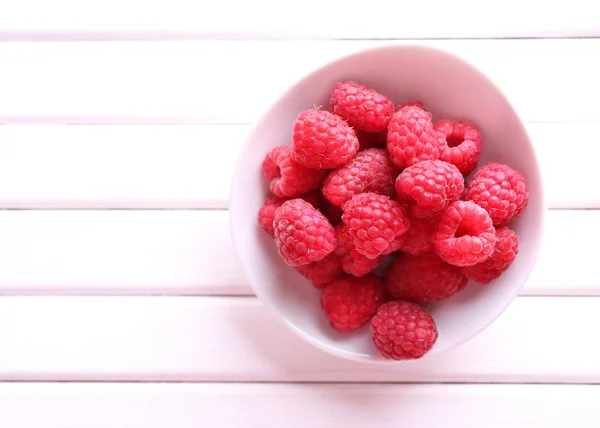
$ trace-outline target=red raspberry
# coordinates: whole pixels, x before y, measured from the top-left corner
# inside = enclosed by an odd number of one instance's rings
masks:
[[[343,277],[335,281],[326,287],[321,298],[321,305],[325,313],[327,318],[334,329],[342,333],[353,331],[368,323],[376,312],[378,307],[383,301],[383,282],[381,278],[373,274],[359,278],[348,276]]]
[[[419,107],[415,106],[408,106],[395,113],[390,121],[387,136],[387,147],[391,160],[397,168],[403,169],[420,161],[427,160],[439,159],[440,156],[438,136],[433,127],[431,114]]]
[[[337,245],[334,253],[339,259],[342,265],[342,270],[347,273],[356,277],[360,277],[372,272],[381,262],[384,256],[380,256],[373,259],[368,258],[362,254],[358,253],[352,239],[348,234],[347,228],[341,224],[335,227]]]
[[[335,236],[334,229],[324,216],[309,203],[301,199],[293,199],[283,203],[281,207],[275,211],[274,222],[274,235],[279,253],[290,266],[299,266],[322,260],[335,249]]]
[[[270,235],[274,237],[274,228],[273,224],[275,212],[286,200],[286,199],[274,196],[268,198],[260,209],[258,213],[258,220],[260,227]]]
[[[346,120],[350,126],[358,130],[369,132],[381,132],[387,129],[388,124],[394,111],[394,104],[388,98],[365,85],[350,81],[341,81],[335,84],[330,97],[331,111]]]
[[[416,304],[402,301],[392,301],[381,305],[371,321],[371,332],[375,347],[385,358],[399,360],[419,359],[432,349],[438,338],[438,331],[434,320],[425,309]]]
[[[403,103],[399,104],[395,107],[395,112],[397,112],[405,107],[415,106],[425,110],[424,105],[422,102],[415,100],[410,100]]]
[[[458,121],[441,120],[434,127],[440,138],[441,152],[440,159],[455,165],[465,177],[469,174],[477,167],[482,149],[481,135],[473,125]]]
[[[286,146],[278,146],[273,149],[266,155],[262,165],[263,176],[270,182],[270,189],[273,194],[279,197],[290,197],[294,198],[304,194],[317,187],[323,182],[325,175],[323,171],[314,169],[310,169],[300,165],[291,158],[290,153],[290,148]]]
[[[348,230],[348,234],[353,240],[357,252],[371,259],[375,259],[381,255],[387,255],[398,249],[404,239],[403,235],[410,226],[409,219],[404,208],[397,202],[384,195],[372,193],[362,193],[355,196],[343,205],[342,220]]]
[[[418,256],[402,255],[395,260],[388,271],[385,280],[385,284],[388,291],[393,298],[421,304],[444,300],[460,292],[466,287],[468,280],[460,271],[458,267],[449,264],[444,261],[434,252],[430,252]]]
[[[359,140],[359,150],[364,150],[372,148],[386,148],[387,142],[387,131],[376,133],[370,133],[362,131],[356,131],[357,136]]]
[[[302,275],[311,281],[314,286],[319,289],[323,289],[328,284],[332,282],[343,273],[340,259],[332,253],[323,259],[309,264],[296,267],[296,270]]]
[[[438,225],[433,235],[433,244],[436,251],[444,261],[456,266],[471,266],[483,262],[492,255],[496,241],[495,230],[489,215],[484,209],[470,201],[456,201],[448,207],[446,211],[441,215]]]
[[[430,160],[417,163],[405,169],[398,177],[395,184],[398,199],[402,204],[407,204],[411,215],[418,218],[425,218],[443,210],[451,203],[459,199],[464,189],[464,179],[461,173],[454,165],[438,160]]]
[[[276,209],[280,207],[287,199],[274,196],[267,198],[263,205],[260,209],[258,215],[258,220],[260,227],[272,236],[274,236],[274,231],[273,222]],[[317,195],[313,192],[298,197],[308,202],[316,208],[318,208],[318,204]],[[341,220],[341,210],[340,212],[340,222]]]
[[[359,143],[355,132],[342,118],[329,112],[313,109],[302,112],[293,124],[293,144],[290,157],[300,164],[309,168],[324,169],[332,169],[345,164],[353,158],[359,149]]]
[[[501,226],[496,231],[496,236],[497,240],[492,254],[488,259],[481,263],[471,266],[461,268],[462,273],[468,278],[480,284],[486,284],[496,279],[507,270],[515,259],[519,251],[518,242],[518,237],[515,232],[511,230],[508,226]]]
[[[322,192],[325,197],[334,205],[340,207],[355,195],[360,193],[371,192],[389,196],[390,197],[395,197],[395,180],[399,172],[393,165],[390,160],[385,149],[368,149],[357,154],[355,158],[348,163],[331,172],[327,177],[323,185]]]
[[[527,181],[521,173],[512,169],[506,165],[490,162],[485,165],[475,173],[469,187],[467,198],[485,209],[490,215],[495,226],[504,225],[514,218],[518,216],[528,203],[528,186]]]
[[[439,220],[439,214],[432,217],[423,219],[410,217],[410,227],[405,234],[405,238],[402,243],[399,249],[402,252],[412,255],[419,255],[433,250],[432,236]]]

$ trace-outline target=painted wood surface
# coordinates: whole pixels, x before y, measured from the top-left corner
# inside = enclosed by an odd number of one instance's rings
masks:
[[[143,2],[136,0],[95,2],[24,0],[0,8],[0,425],[12,428],[149,428],[303,426],[379,426],[468,427],[599,426],[595,408],[600,392],[600,348],[594,337],[600,314],[600,282],[595,270],[600,200],[596,176],[600,122],[597,52],[600,48],[600,29],[593,3],[582,0],[541,8],[534,2],[507,1],[496,7],[474,1],[432,2],[424,14],[422,3],[388,2],[385,13],[357,2],[305,2],[290,13],[289,5],[233,0],[212,3],[210,10],[201,2],[186,0]],[[235,256],[229,232],[228,197],[233,161],[259,114],[291,83],[331,59],[362,49],[390,43],[416,43],[439,47],[464,57],[490,76],[509,97],[526,122],[542,166],[549,204],[548,227],[538,264],[518,298],[490,328],[462,346],[431,361],[396,366],[364,366],[325,355],[293,335],[255,298]]]

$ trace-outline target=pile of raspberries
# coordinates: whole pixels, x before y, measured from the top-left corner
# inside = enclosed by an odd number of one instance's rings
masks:
[[[508,269],[518,254],[518,237],[508,224],[524,210],[528,200],[527,181],[523,175],[506,165],[490,162],[477,169],[482,149],[482,138],[475,126],[461,121],[441,120],[436,123],[420,101],[408,101],[396,106],[390,99],[371,88],[353,81],[339,81],[331,90],[329,111],[316,108],[301,112],[293,124],[292,144],[274,148],[265,155],[261,170],[272,194],[257,213],[260,227],[271,235],[283,260],[322,291],[320,301],[323,312],[332,327],[343,334],[370,327],[373,345],[383,357],[397,360],[418,359],[431,350],[439,336],[435,321],[426,309],[427,303],[443,301],[464,290],[469,280],[487,285]],[[467,185],[464,178],[475,172]]]

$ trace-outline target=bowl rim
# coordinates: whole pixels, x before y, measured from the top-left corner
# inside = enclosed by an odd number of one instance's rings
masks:
[[[469,336],[462,338],[446,348],[436,350],[435,346],[421,358],[414,360],[395,360],[354,354],[320,342],[289,321],[275,306],[270,300],[262,297],[262,291],[250,280],[248,269],[244,263],[240,263],[243,272],[258,300],[270,311],[275,314],[280,322],[306,342],[331,355],[347,360],[369,364],[415,364],[448,352],[475,338],[500,318],[512,303],[519,295],[538,261],[545,234],[548,206],[542,171],[537,150],[519,111],[496,83],[472,63],[454,53],[439,47],[411,42],[399,42],[357,49],[343,55],[337,56],[319,65],[287,85],[255,119],[246,136],[241,150],[236,157],[232,177],[229,188],[229,198],[228,203],[230,235],[236,256],[240,261],[240,250],[234,231],[235,212],[242,208],[235,203],[239,177],[242,173],[240,168],[254,135],[281,100],[305,81],[333,64],[374,52],[417,50],[426,51],[453,59],[462,63],[470,68],[489,84],[504,101],[518,120],[517,122],[533,153],[532,170],[536,171],[536,178],[539,183],[539,193],[536,194],[541,214],[538,220],[539,232],[531,248],[532,262],[526,272],[522,273],[520,286],[511,293],[505,294],[507,296],[487,320],[478,325]]]

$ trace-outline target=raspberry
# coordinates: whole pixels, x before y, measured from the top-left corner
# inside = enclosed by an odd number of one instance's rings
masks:
[[[321,305],[325,313],[327,318],[334,329],[340,332],[348,332],[353,331],[368,323],[376,312],[379,306],[383,301],[383,282],[381,278],[373,274],[359,278],[348,276],[343,277],[335,281],[326,287],[321,298]]]
[[[398,177],[395,184],[398,200],[402,203],[407,205],[412,216],[419,218],[425,218],[443,210],[451,203],[459,199],[464,189],[464,179],[461,173],[454,165],[438,160],[430,160],[417,163],[403,170]]]
[[[481,263],[471,266],[461,268],[462,273],[468,278],[480,284],[486,284],[496,279],[507,270],[515,259],[519,251],[518,244],[518,237],[515,232],[511,230],[508,226],[501,226],[496,231],[496,236],[497,240],[492,254],[488,259]]]
[[[273,196],[268,198],[260,209],[258,213],[258,220],[260,227],[270,235],[274,237],[274,229],[273,224],[275,212],[286,200],[286,199]]]
[[[505,165],[491,162],[485,165],[475,173],[469,187],[467,198],[485,209],[490,215],[495,226],[504,225],[514,218],[518,216],[528,203],[528,185],[526,179],[520,172],[516,171]]]
[[[380,256],[373,259],[368,258],[362,254],[358,253],[352,239],[350,238],[346,227],[342,225],[339,225],[335,227],[337,245],[334,253],[339,259],[341,263],[343,272],[358,277],[363,276],[373,271],[381,262],[384,256]]]
[[[332,253],[327,256],[322,260],[305,265],[296,267],[297,271],[306,278],[310,280],[315,287],[319,289],[323,289],[328,284],[332,282],[342,274],[342,267],[340,259]]]
[[[405,238],[402,243],[399,249],[402,252],[412,255],[417,255],[428,252],[433,250],[432,236],[439,220],[439,214],[432,217],[423,219],[410,217],[410,227],[405,234]]]
[[[347,201],[351,199],[355,194],[370,192],[395,197],[395,188],[394,183],[399,171],[395,169],[389,158],[385,149],[368,149],[357,154],[355,158],[348,163],[331,172],[327,177],[323,185],[322,192],[325,197],[334,205],[340,207]]]
[[[356,251],[371,259],[375,259],[381,255],[387,255],[398,249],[402,242],[404,234],[411,224],[404,208],[397,202],[384,195],[369,192],[356,195],[343,206],[342,220],[348,229],[348,233],[356,247]]]
[[[346,120],[350,126],[358,130],[369,132],[381,132],[387,129],[388,124],[394,111],[394,104],[388,98],[365,85],[350,81],[340,81],[334,85],[330,98],[331,111]]]
[[[432,238],[435,250],[444,261],[456,266],[471,266],[485,261],[493,253],[496,242],[495,230],[489,215],[484,209],[470,201],[456,201],[448,207],[446,211],[441,215],[440,220]]]
[[[274,231],[273,222],[276,209],[280,207],[287,199],[274,196],[267,198],[263,205],[260,209],[258,215],[258,220],[260,227],[272,236],[274,236]],[[308,202],[316,208],[318,208],[318,194],[314,191],[298,197]],[[341,220],[341,210],[340,212],[340,222]]]
[[[397,112],[405,107],[415,106],[425,110],[424,105],[422,102],[415,100],[410,100],[403,103],[399,104],[395,107],[395,112]]]
[[[375,347],[385,358],[399,360],[419,359],[432,349],[438,337],[438,331],[434,320],[425,309],[416,304],[402,301],[392,301],[381,305],[372,319],[370,328]]]
[[[440,138],[441,152],[440,159],[455,165],[465,177],[469,174],[477,167],[482,149],[481,135],[473,125],[459,121],[440,120],[434,127]]]
[[[329,112],[312,109],[303,112],[299,115],[293,125],[293,143],[291,154],[293,160],[306,167],[320,169],[333,169],[350,161],[358,151],[359,143],[354,130],[340,117]]]
[[[290,197],[294,198],[306,193],[311,190],[316,188],[323,182],[325,175],[323,171],[314,169],[310,169],[300,165],[291,158],[290,153],[290,148],[286,146],[279,146],[272,149],[265,157],[262,166],[263,175],[270,183],[270,189],[273,194],[279,197]]]
[[[274,222],[274,235],[279,253],[290,266],[300,266],[321,260],[331,253],[335,247],[335,236],[334,229],[324,216],[309,203],[301,199],[293,199],[285,202],[275,211]]]
[[[387,137],[387,147],[391,160],[397,168],[403,169],[420,161],[427,160],[439,159],[440,155],[438,144],[438,136],[433,127],[431,114],[417,106],[407,106],[395,113],[389,123]]]
[[[387,140],[387,131],[376,133],[370,133],[362,131],[358,131],[356,132],[359,142],[359,150],[364,150],[372,148],[386,148]]]
[[[444,300],[460,292],[466,287],[468,280],[461,272],[459,268],[444,262],[434,251],[416,256],[402,255],[396,259],[388,271],[385,280],[385,284],[388,291],[393,298],[421,304]]]

